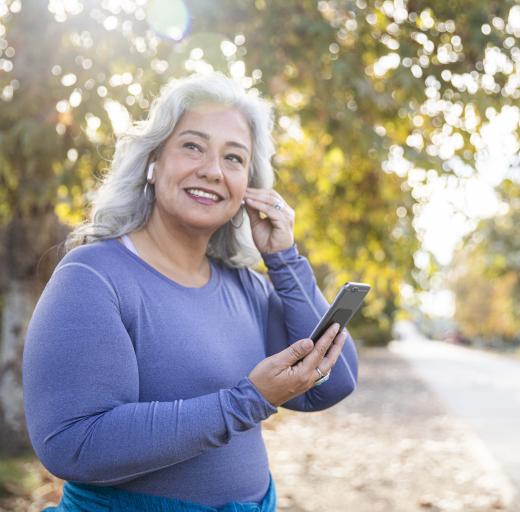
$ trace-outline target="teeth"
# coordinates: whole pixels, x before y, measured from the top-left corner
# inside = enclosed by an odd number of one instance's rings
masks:
[[[219,201],[219,197],[215,194],[210,193],[197,189],[187,189],[187,190],[191,195],[199,197],[203,197],[211,199],[215,201]]]

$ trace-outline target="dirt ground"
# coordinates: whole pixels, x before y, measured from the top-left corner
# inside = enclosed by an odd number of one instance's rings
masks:
[[[299,413],[282,409],[264,423],[264,433],[278,496],[279,512],[327,511],[332,512],[413,512],[417,511],[520,512],[507,482],[482,445],[462,424],[449,417],[436,398],[413,373],[408,363],[385,349],[372,349],[361,352],[359,386],[353,395],[329,410],[313,413]],[[25,496],[15,484],[11,492],[19,495],[0,501],[0,512],[39,512],[45,507],[56,503],[60,500],[62,481],[52,476],[37,462],[27,462],[27,469],[33,471],[33,477],[38,483],[30,496]]]

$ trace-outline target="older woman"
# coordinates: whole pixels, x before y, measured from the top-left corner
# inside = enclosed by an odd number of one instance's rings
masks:
[[[267,104],[221,74],[207,76],[194,76],[170,83],[153,103],[148,119],[135,125],[117,144],[112,166],[93,199],[92,220],[81,225],[67,238],[66,251],[41,296],[29,324],[23,362],[25,408],[30,439],[45,468],[66,481],[61,502],[54,510],[275,511],[276,495],[260,425],[280,407],[306,412],[327,409],[352,393],[357,381],[357,356],[351,337],[335,323],[314,345],[307,337],[328,306],[317,285],[308,261],[298,253],[293,236],[294,211],[273,188],[271,111]],[[261,256],[271,279],[250,269]]]

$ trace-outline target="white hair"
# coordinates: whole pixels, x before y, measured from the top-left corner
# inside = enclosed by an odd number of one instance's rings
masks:
[[[161,89],[161,93],[152,103],[147,119],[136,122],[117,140],[111,166],[98,189],[87,195],[91,204],[90,219],[77,226],[67,237],[65,243],[65,253],[77,246],[105,239],[116,238],[145,226],[150,217],[154,201],[148,202],[143,194],[148,164],[159,156],[167,140],[185,112],[202,103],[211,102],[236,108],[244,115],[250,128],[252,137],[252,155],[248,178],[248,186],[258,188],[272,188],[274,176],[271,160],[274,150],[272,135],[273,119],[272,108],[268,102],[245,91],[240,84],[220,73],[216,72],[209,75],[195,74],[185,78],[172,80]],[[259,260],[260,255],[252,239],[248,215],[242,210],[238,215],[243,215],[243,224],[237,229],[230,221],[219,228],[210,238],[207,254],[232,267],[255,265]],[[235,225],[240,225],[240,219],[234,219]],[[154,188],[150,183],[147,188]]]

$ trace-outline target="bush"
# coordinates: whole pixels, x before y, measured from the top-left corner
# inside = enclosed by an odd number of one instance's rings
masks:
[[[357,344],[361,346],[372,347],[382,347],[387,345],[392,339],[391,327],[386,330],[376,323],[370,323],[366,322],[362,324],[349,327],[349,331]]]

